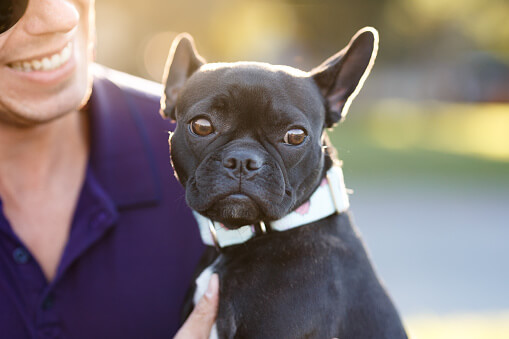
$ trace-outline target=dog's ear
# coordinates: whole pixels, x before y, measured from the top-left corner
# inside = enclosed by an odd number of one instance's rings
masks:
[[[371,27],[365,27],[357,32],[348,45],[342,50],[325,61],[319,66],[315,68],[310,72],[313,79],[318,86],[328,105],[328,111],[326,114],[326,127],[331,127],[346,116],[351,103],[360,90],[374,63],[378,48],[378,34],[377,30]]]
[[[160,113],[165,118],[176,120],[175,112],[175,108],[178,96],[186,81],[199,67],[207,62],[197,53],[193,39],[188,33],[180,33],[174,40],[170,49],[168,58],[165,67],[163,78],[163,84],[165,88],[161,101],[161,108]]]

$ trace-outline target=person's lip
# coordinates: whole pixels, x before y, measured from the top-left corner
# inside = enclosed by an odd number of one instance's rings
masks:
[[[21,61],[12,62],[7,64],[8,70],[12,72],[18,77],[41,83],[46,85],[60,81],[70,75],[76,66],[76,63],[73,43],[69,42],[62,48],[52,53],[42,55],[29,59],[25,59]]]

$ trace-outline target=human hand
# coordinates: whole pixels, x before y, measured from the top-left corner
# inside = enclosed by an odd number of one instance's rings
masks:
[[[219,279],[217,274],[213,274],[210,279],[207,290],[204,295],[197,304],[186,321],[176,334],[174,339],[183,339],[194,338],[198,339],[202,338],[204,339],[209,338],[211,330],[216,318],[218,306],[219,294]]]

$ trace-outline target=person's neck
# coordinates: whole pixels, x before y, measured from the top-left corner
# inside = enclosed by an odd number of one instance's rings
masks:
[[[88,157],[88,128],[87,120],[84,112],[72,112],[51,122],[31,127],[19,127],[0,123],[0,197],[14,202],[19,199],[23,201],[23,195],[44,192],[57,183],[59,176],[71,170],[82,171]]]

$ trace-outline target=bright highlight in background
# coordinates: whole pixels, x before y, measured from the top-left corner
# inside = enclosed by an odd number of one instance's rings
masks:
[[[497,104],[485,104],[479,105],[444,103],[419,103],[394,100],[388,100],[373,106],[373,116],[369,123],[372,136],[380,146],[395,149],[420,148],[440,152],[466,155],[501,161],[509,161],[509,110],[507,105]]]

